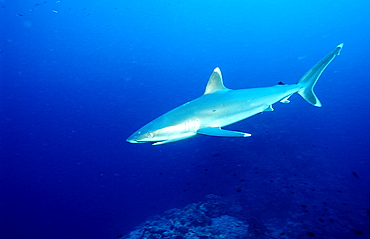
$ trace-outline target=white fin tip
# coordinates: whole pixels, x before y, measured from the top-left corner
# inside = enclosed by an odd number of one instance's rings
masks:
[[[220,68],[218,67],[217,66],[214,70],[214,72],[216,72],[220,74],[221,74]]]

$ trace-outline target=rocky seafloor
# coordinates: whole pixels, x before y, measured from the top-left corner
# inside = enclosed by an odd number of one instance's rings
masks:
[[[145,238],[174,238],[178,239],[185,238],[201,238],[199,239],[214,238],[216,239],[221,238],[247,238],[248,234],[248,224],[240,217],[238,215],[241,209],[236,205],[223,200],[219,197],[214,195],[208,195],[204,201],[191,204],[181,209],[172,209],[167,211],[161,215],[157,216],[152,219],[147,221],[141,226],[124,238],[138,239]]]
[[[325,147],[316,154],[302,150],[296,153],[291,152],[278,161],[274,155],[285,154],[277,149],[257,155],[251,153],[249,160],[241,153],[231,158],[229,153],[225,154],[219,153],[212,155],[212,165],[207,162],[197,162],[193,176],[186,180],[177,182],[179,191],[175,191],[176,198],[180,203],[182,198],[193,198],[185,202],[196,202],[191,204],[181,203],[171,205],[182,205],[175,209],[166,210],[171,207],[163,208],[164,213],[156,212],[153,218],[143,218],[144,222],[126,235],[120,234],[119,238],[135,239],[162,238],[182,238],[213,239],[223,238],[258,239],[309,239],[313,238],[326,239],[369,239],[369,193],[368,188],[369,182],[363,175],[337,163],[335,158],[326,154]],[[254,158],[264,158],[263,162],[255,161]],[[166,177],[164,173],[157,177]]]
[[[155,239],[159,238],[188,239],[219,239],[223,238],[232,239],[245,239],[254,238],[263,239],[282,238],[286,239],[291,238],[323,238],[327,239],[350,238],[361,238],[362,232],[340,226],[345,222],[331,214],[329,221],[324,228],[319,229],[312,225],[313,231],[307,229],[307,223],[301,221],[301,215],[290,215],[291,220],[283,222],[277,218],[269,221],[259,218],[256,214],[252,214],[243,206],[235,200],[226,199],[222,197],[210,194],[202,201],[188,205],[181,209],[171,209],[146,221],[126,236],[119,236],[119,238],[134,239]],[[320,234],[325,230],[332,231],[332,236]],[[305,205],[301,205],[303,214],[307,213],[307,209]]]

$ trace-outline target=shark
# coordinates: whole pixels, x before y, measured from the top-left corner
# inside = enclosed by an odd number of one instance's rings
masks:
[[[321,107],[322,105],[313,90],[318,80],[323,72],[336,56],[339,55],[343,47],[343,42],[333,50],[318,62],[301,77],[296,84],[285,84],[280,82],[276,85],[269,87],[242,89],[233,90],[225,87],[223,81],[221,71],[218,67],[214,69],[208,81],[203,95],[176,108],[162,115],[145,125],[130,136],[126,141],[130,143],[149,143],[153,145],[162,145],[188,139],[198,135],[202,135],[226,137],[251,137],[250,133],[228,130],[221,128],[266,111],[274,111],[272,105],[279,102],[284,103],[289,103],[289,97],[296,93],[303,97],[307,102],[317,107]]]

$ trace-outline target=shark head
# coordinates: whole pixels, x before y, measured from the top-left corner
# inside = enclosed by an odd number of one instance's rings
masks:
[[[130,136],[127,140],[127,142],[134,143],[150,143],[153,145],[158,145],[170,143],[189,138],[196,135],[196,132],[192,131],[185,130],[183,124],[156,129],[150,128],[151,124],[148,124]]]
[[[168,137],[165,136],[161,134],[160,130],[148,131],[138,130],[127,139],[127,142],[134,143],[153,143],[157,142],[166,141]]]

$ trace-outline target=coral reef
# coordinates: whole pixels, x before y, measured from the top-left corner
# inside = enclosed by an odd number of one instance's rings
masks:
[[[241,199],[222,197],[210,194],[203,200],[197,203],[190,204],[181,209],[171,209],[146,221],[140,226],[126,236],[121,235],[117,238],[136,239],[156,239],[160,238],[183,239],[271,239],[321,238],[322,239],[342,239],[353,238],[354,234],[359,239],[365,238],[363,231],[352,226],[348,218],[338,216],[334,209],[330,208],[326,202],[322,202],[321,205],[314,202],[310,204],[301,204],[303,199],[295,198],[295,203],[288,199],[276,202],[272,201],[264,202],[265,198],[259,198],[250,193],[242,200],[243,204],[237,202]]]
[[[232,239],[247,238],[248,234],[248,225],[237,216],[239,210],[241,209],[230,203],[220,197],[213,195],[208,195],[203,202],[190,204],[182,209],[173,209],[166,211],[163,215],[157,216],[152,219],[147,221],[141,226],[124,238],[131,239],[147,239],[168,238],[183,239],[181,238],[194,239],[218,239],[225,238]]]

